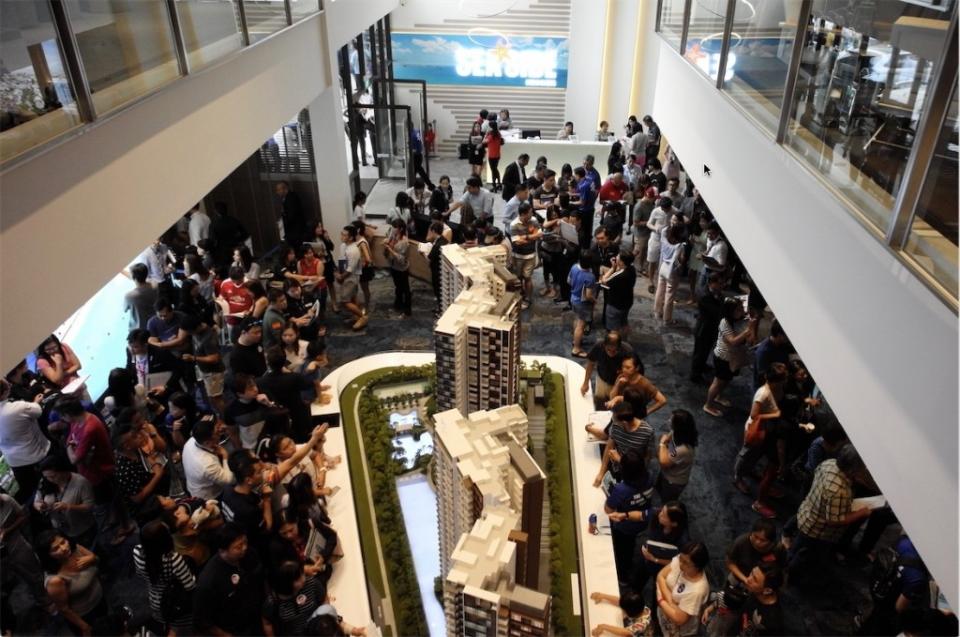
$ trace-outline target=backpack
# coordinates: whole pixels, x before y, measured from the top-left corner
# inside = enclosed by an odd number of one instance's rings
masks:
[[[900,556],[893,547],[887,547],[878,551],[873,566],[870,590],[875,603],[889,602],[894,603],[902,591],[902,568],[911,567],[926,570],[921,560],[915,557],[907,556]]]

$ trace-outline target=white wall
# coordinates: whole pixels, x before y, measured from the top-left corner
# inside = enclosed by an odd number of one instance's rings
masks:
[[[0,362],[6,370],[84,302],[232,170],[295,113],[317,97],[330,81],[323,64],[311,64],[309,72],[294,60],[324,60],[326,47],[318,14],[218,65],[173,83],[169,88],[2,175],[0,254]]]
[[[400,0],[325,0],[324,5],[331,50],[339,49],[386,15],[397,9],[400,5]]]
[[[574,122],[574,127],[582,135],[593,134],[599,122],[599,97],[601,89],[601,72],[603,48],[603,37],[606,27],[606,15],[607,5],[606,1],[588,0],[573,0],[571,7],[571,31],[569,41],[569,63],[566,108],[566,120]]]
[[[674,51],[661,42],[653,114],[695,181],[812,373],[949,600],[957,604],[958,471],[957,458],[958,428],[957,318],[849,214],[817,180],[754,126]],[[700,176],[704,163],[714,171],[711,177]]]

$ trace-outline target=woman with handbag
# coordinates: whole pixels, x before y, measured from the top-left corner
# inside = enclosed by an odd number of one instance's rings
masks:
[[[133,550],[134,563],[137,575],[146,581],[152,621],[159,625],[154,629],[170,637],[175,637],[178,630],[185,631],[192,625],[193,608],[192,601],[196,580],[183,557],[175,551],[170,529],[160,520],[155,520],[142,527],[140,534],[140,543]]]
[[[734,468],[734,484],[742,493],[749,494],[750,490],[744,478],[765,454],[768,462],[759,486],[757,498],[751,508],[765,518],[775,518],[775,512],[765,503],[772,491],[772,484],[776,477],[779,464],[776,443],[777,436],[773,424],[782,417],[778,402],[782,399],[784,383],[787,379],[787,367],[782,363],[772,363],[766,373],[766,382],[756,391],[748,419],[745,424],[743,445],[737,456]]]

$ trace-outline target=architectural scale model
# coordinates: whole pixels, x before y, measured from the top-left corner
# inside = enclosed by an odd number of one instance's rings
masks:
[[[520,348],[519,297],[516,278],[504,269],[506,255],[498,245],[467,250],[452,244],[442,248],[442,314],[435,327],[438,413],[434,414],[435,438],[435,468],[444,610],[448,637],[524,634],[548,635],[550,627],[550,596],[535,590],[538,584],[545,475],[527,451],[528,423],[526,414],[519,404]]]
[[[436,391],[438,411],[456,408],[464,415],[482,409],[492,409],[517,403],[519,387],[520,336],[518,280],[501,263],[507,257],[500,246],[465,249],[457,244],[442,247],[442,314],[434,329],[437,377]]]

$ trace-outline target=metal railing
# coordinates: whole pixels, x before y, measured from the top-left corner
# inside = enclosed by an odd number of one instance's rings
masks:
[[[953,7],[938,63],[931,78],[926,105],[916,129],[915,142],[910,148],[901,186],[897,192],[887,227],[878,227],[876,223],[866,219],[856,204],[820,173],[811,169],[790,147],[786,140],[791,120],[792,108],[802,61],[802,56],[813,7],[813,0],[800,0],[794,43],[790,56],[774,137],[775,143],[794,155],[798,163],[812,174],[848,208],[851,215],[887,246],[901,263],[911,270],[932,292],[954,311],[958,312],[958,297],[917,262],[905,249],[916,214],[918,201],[929,172],[938,138],[957,79],[958,63],[956,54],[958,22],[957,7]],[[731,49],[730,43],[734,22],[735,0],[728,0],[715,87],[750,121],[765,133],[771,133],[724,90],[725,74]],[[692,0],[685,0],[681,40],[676,52],[692,66],[693,62],[685,56],[690,28]],[[662,0],[658,0],[655,30],[665,41],[675,46],[662,32]]]
[[[29,160],[49,148],[81,133],[88,126],[144,100],[169,87],[171,83],[167,82],[123,101],[100,113],[93,98],[84,61],[78,45],[77,33],[71,20],[69,3],[65,0],[45,0],[49,6],[66,77],[72,90],[81,124],[52,136],[4,160],[0,159],[0,172]],[[287,29],[294,24],[294,15],[290,4],[296,0],[282,0],[283,12],[283,26],[274,32],[264,35],[257,41],[252,41],[248,15],[250,0],[231,0],[237,15],[237,31],[241,39],[241,48],[217,56],[210,61],[221,61]],[[196,71],[192,70],[177,0],[165,0],[161,3],[170,28],[178,75],[174,82]],[[297,16],[299,21],[323,11],[323,0],[317,0],[318,11]],[[114,53],[119,59],[123,55],[119,50]]]

